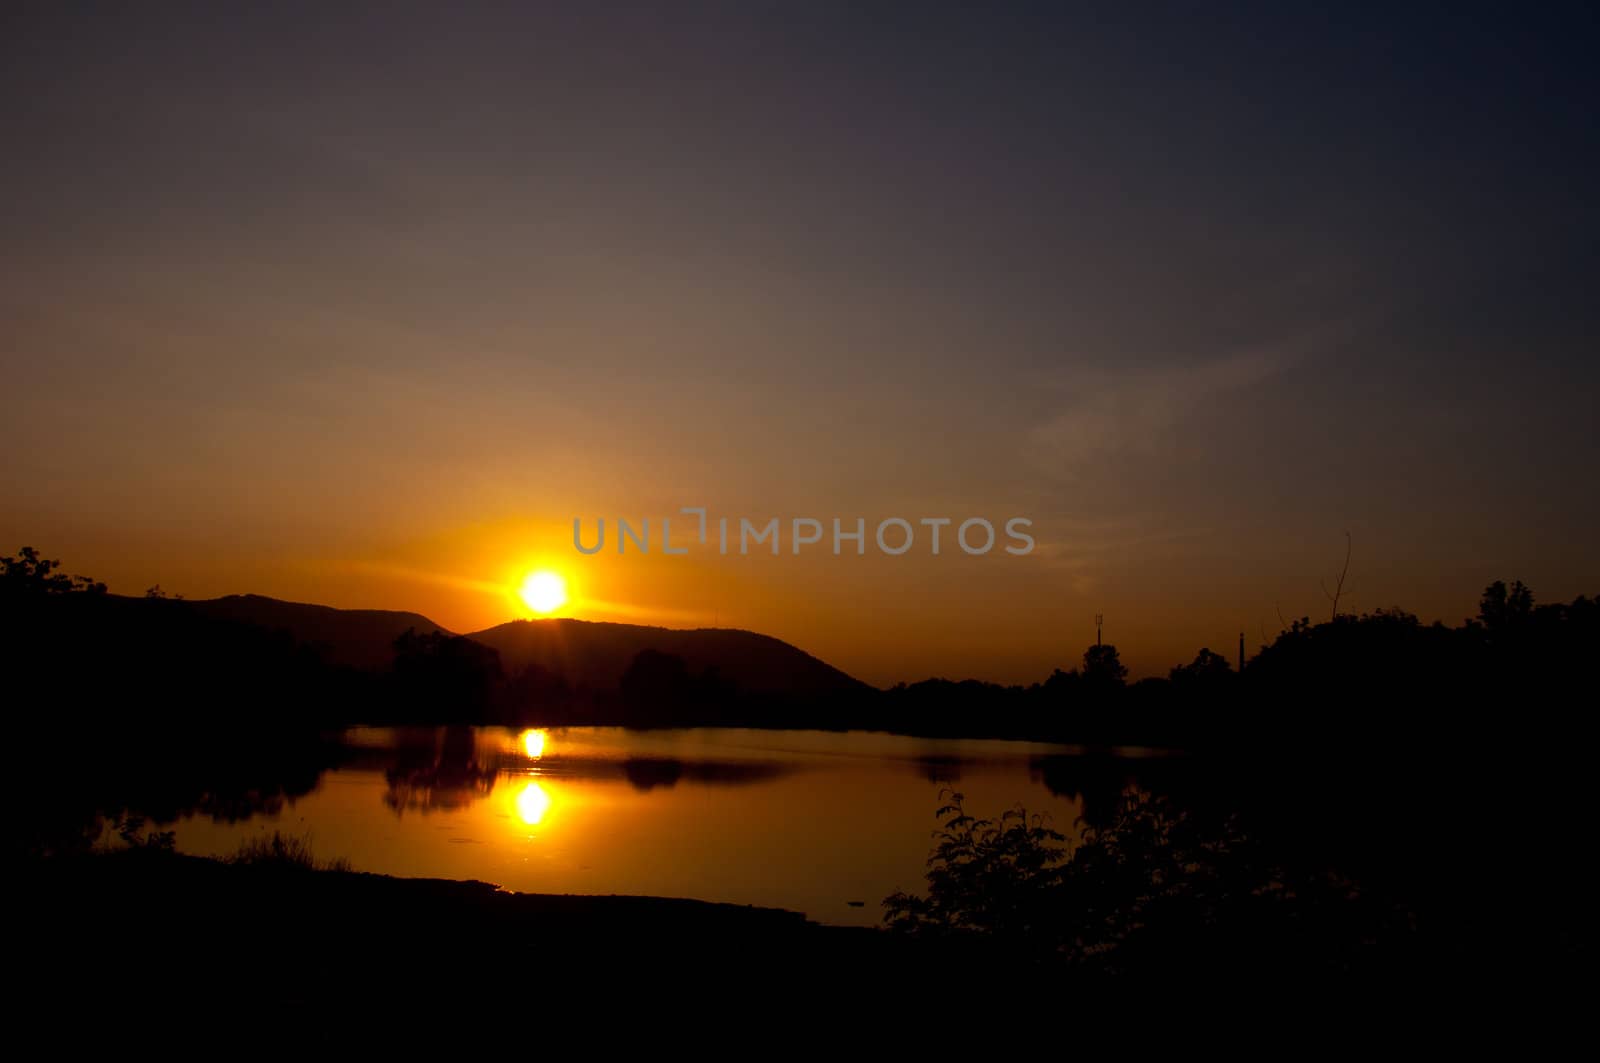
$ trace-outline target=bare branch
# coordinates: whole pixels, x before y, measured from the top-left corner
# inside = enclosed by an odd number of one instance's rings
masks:
[[[1322,588],[1324,594],[1332,603],[1331,619],[1336,620],[1338,615],[1339,601],[1345,591],[1345,586],[1351,558],[1352,546],[1351,532],[1345,531],[1347,546],[1343,564],[1332,591],[1328,589],[1325,581],[1319,580],[1319,584]]]

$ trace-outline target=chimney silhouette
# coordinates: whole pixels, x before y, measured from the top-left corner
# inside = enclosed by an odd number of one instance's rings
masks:
[[[1242,630],[1239,635],[1238,652],[1238,667],[1240,674],[1243,671],[1245,659],[1244,637],[1244,633]]]

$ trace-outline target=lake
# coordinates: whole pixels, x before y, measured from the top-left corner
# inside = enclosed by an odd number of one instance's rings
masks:
[[[878,924],[882,898],[897,889],[920,892],[942,791],[958,789],[972,813],[991,816],[1019,803],[1071,837],[1084,813],[1103,812],[1144,758],[1136,751],[1085,759],[1072,747],[1023,742],[925,739],[878,734],[728,729],[633,731],[614,728],[524,729],[456,728],[356,729],[344,733],[336,761],[309,790],[245,816],[188,813],[175,822],[177,847],[194,855],[228,855],[250,838],[275,831],[309,837],[319,859],[346,859],[355,870],[402,876],[482,880],[519,892],[652,895],[792,909],[824,924]]]

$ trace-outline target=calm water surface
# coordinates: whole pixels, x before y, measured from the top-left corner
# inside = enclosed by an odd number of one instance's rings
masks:
[[[197,855],[228,855],[250,836],[277,831],[310,836],[319,858],[345,857],[358,870],[397,875],[481,880],[522,892],[659,895],[788,908],[827,923],[870,924],[880,921],[882,898],[896,889],[921,890],[941,789],[958,788],[975,814],[992,814],[1018,803],[1049,816],[1057,830],[1072,835],[1084,801],[1042,767],[1073,750],[1034,743],[921,739],[873,734],[714,729],[638,732],[603,727],[521,731],[486,728],[351,730],[341,765],[324,773],[314,790],[271,813],[232,824],[193,814],[176,824],[178,848]]]

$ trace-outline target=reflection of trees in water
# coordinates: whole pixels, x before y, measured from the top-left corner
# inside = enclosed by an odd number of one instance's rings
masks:
[[[953,784],[959,782],[962,776],[963,759],[957,756],[936,754],[928,754],[917,757],[913,763],[917,774],[934,784]]]
[[[387,786],[383,802],[398,815],[409,809],[424,812],[461,809],[492,793],[497,775],[495,766],[480,760],[473,727],[455,726],[428,730],[408,730],[401,733],[397,742],[394,765],[385,771]]]
[[[665,758],[633,758],[623,762],[622,771],[629,784],[638,791],[645,792],[658,787],[670,788],[676,785],[683,775],[683,765],[681,761]]]
[[[340,748],[317,735],[295,731],[265,732],[211,728],[198,733],[182,729],[145,729],[127,723],[99,728],[93,742],[85,744],[79,735],[30,728],[12,736],[21,748],[32,752],[21,758],[21,792],[34,795],[33,810],[24,819],[23,850],[36,855],[82,850],[107,836],[107,825],[133,818],[164,826],[197,814],[228,825],[259,816],[276,817],[295,800],[314,791],[325,771],[339,763]],[[70,751],[73,769],[69,785],[64,785],[58,758],[48,755],[49,749]]]
[[[1057,755],[1033,757],[1029,766],[1031,779],[1044,785],[1052,795],[1080,802],[1082,823],[1092,827],[1102,827],[1108,823],[1125,791],[1142,781],[1131,771],[1127,762],[1112,758]]]
[[[529,762],[520,755],[477,746],[474,727],[457,726],[440,728],[407,728],[397,732],[395,745],[386,755],[384,803],[398,814],[408,809],[424,811],[461,809],[491,794],[500,774],[523,775]],[[540,778],[581,778],[605,781],[622,780],[639,792],[670,788],[681,783],[732,786],[757,784],[780,776],[792,768],[776,761],[705,761],[645,756],[622,759],[546,756],[536,771]]]
[[[670,788],[682,781],[711,785],[749,785],[777,778],[789,769],[777,762],[684,761],[673,758],[636,757],[621,762],[621,773],[631,786],[642,792],[657,788]]]

